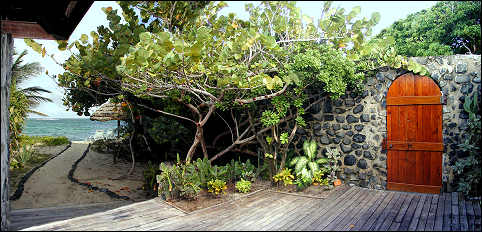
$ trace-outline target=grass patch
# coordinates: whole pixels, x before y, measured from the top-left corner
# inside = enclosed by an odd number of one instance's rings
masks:
[[[9,192],[13,194],[16,190],[19,182],[24,175],[33,168],[41,164],[41,163],[55,155],[56,154],[42,154],[34,153],[28,162],[24,163],[22,167],[12,168],[14,167],[10,166],[9,179],[9,184],[10,188]]]
[[[65,145],[69,143],[69,139],[67,137],[63,136],[53,137],[55,136],[33,136],[21,135],[20,138],[20,143],[23,144],[29,145],[48,146],[52,146]]]

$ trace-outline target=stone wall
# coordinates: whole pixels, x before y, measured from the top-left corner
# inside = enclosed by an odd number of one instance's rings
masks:
[[[359,94],[348,92],[337,100],[332,100],[328,97],[324,97],[321,102],[311,108],[305,118],[307,122],[307,127],[297,130],[293,148],[297,154],[302,154],[302,145],[304,141],[311,138],[316,140],[320,147],[318,154],[320,157],[324,152],[326,147],[337,148],[342,154],[341,162],[342,168],[338,176],[346,183],[351,183],[363,187],[379,189],[385,189],[387,177],[386,151],[382,150],[382,144],[386,134],[386,104],[385,100],[388,89],[394,79],[407,72],[403,70],[396,70],[382,67],[375,76],[366,78],[364,91]],[[423,65],[430,71],[432,79],[438,84],[446,99],[446,103],[443,107],[443,135],[444,141],[443,164],[443,173],[444,191],[452,191],[450,184],[454,178],[450,167],[460,155],[457,151],[457,144],[461,143],[463,136],[461,132],[465,129],[468,116],[463,109],[464,96],[472,96],[477,90],[480,94],[481,60],[481,55],[453,55],[441,57],[416,57],[412,59]]]

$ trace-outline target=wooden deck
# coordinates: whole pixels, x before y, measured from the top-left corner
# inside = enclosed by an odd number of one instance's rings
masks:
[[[326,199],[320,199],[297,196],[274,192],[265,190],[231,202],[207,209],[195,211],[187,214],[171,207],[158,199],[135,203],[114,209],[61,221],[35,226],[28,224],[29,218],[18,216],[19,212],[13,211],[11,217],[16,228],[24,228],[28,230],[345,230],[393,230],[406,231],[431,230],[448,231],[458,230],[465,231],[470,230],[481,231],[481,210],[480,205],[465,201],[456,193],[432,194],[407,193],[403,192],[373,190],[357,187],[349,187],[341,186]],[[59,217],[53,213],[50,217]],[[41,223],[39,218],[36,223]]]

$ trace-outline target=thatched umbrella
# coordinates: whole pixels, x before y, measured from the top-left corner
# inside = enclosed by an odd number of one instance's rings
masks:
[[[129,118],[129,113],[126,111],[122,110],[122,108],[120,104],[112,103],[109,101],[100,106],[90,117],[90,120],[97,121],[124,120],[128,120]]]
[[[117,137],[119,137],[119,134],[120,120],[128,120],[130,116],[128,112],[123,110],[121,104],[117,103],[112,103],[109,98],[109,100],[105,103],[103,104],[90,116],[90,120],[95,121],[106,121],[117,120]],[[113,162],[116,163],[117,154],[114,154],[113,158]]]

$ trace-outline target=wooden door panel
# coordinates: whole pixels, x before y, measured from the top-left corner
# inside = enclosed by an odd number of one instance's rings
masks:
[[[422,76],[414,75],[409,73],[397,78],[392,84],[387,94],[387,189],[396,190],[435,193],[440,192],[442,181],[442,169],[441,165],[443,148],[442,139],[442,107],[440,104],[440,89],[430,78]]]

